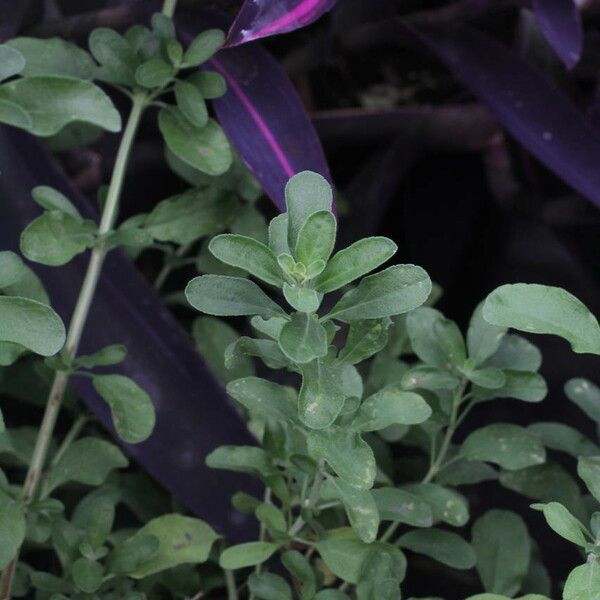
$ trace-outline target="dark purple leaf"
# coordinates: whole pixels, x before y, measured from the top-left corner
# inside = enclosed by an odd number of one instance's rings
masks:
[[[265,37],[289,32],[307,25],[313,22],[335,5],[336,0],[246,0],[229,31],[226,42],[226,47],[232,47]]]
[[[540,73],[490,37],[467,27],[462,26],[443,29],[423,28],[416,34],[446,65],[466,85],[489,106],[503,126],[526,148],[556,174],[598,206],[600,206],[600,133],[588,119],[557,89]]]
[[[191,341],[135,266],[119,252],[114,251],[109,254],[84,335],[81,353],[93,352],[108,344],[123,343],[130,351],[124,364],[112,370],[131,377],[151,395],[157,411],[156,429],[150,438],[142,444],[125,446],[127,451],[180,501],[192,511],[229,536],[239,540],[251,535],[252,527],[244,517],[230,509],[230,496],[241,487],[257,491],[246,478],[207,468],[204,463],[206,455],[216,447],[225,444],[253,444],[253,439],[223,390],[194,349]],[[20,132],[3,127],[0,131],[0,159],[3,175],[0,179],[0,236],[2,249],[17,249],[19,233],[40,211],[31,199],[30,190],[37,185],[50,185],[65,193],[87,217],[94,215],[90,205],[70,184],[63,172],[34,139]],[[66,321],[71,313],[87,262],[87,257],[80,257],[62,268],[36,267],[52,299],[53,305]],[[73,378],[73,386],[87,405],[112,432],[110,417],[105,406],[86,378]]]
[[[578,8],[573,0],[532,0],[532,7],[539,27],[545,38],[568,68],[572,68],[580,59],[583,43],[583,32],[581,18]]]

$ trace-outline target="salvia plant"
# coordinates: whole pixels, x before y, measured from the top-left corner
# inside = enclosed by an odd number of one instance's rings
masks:
[[[525,520],[519,513],[486,505],[473,520],[468,499],[471,487],[491,480],[527,498],[555,532],[579,548],[581,560],[560,588],[563,600],[600,599],[600,443],[561,423],[536,422],[526,427],[505,421],[462,428],[481,404],[508,398],[538,404],[547,394],[538,347],[512,330],[563,336],[576,352],[600,354],[600,327],[584,305],[563,289],[523,284],[501,286],[475,308],[466,333],[434,307],[441,292],[422,268],[409,264],[388,264],[398,247],[386,237],[370,237],[336,250],[337,222],[330,183],[314,172],[301,172],[290,179],[285,191],[287,212],[267,222],[253,204],[261,192],[206,109],[206,100],[226,92],[221,76],[208,70],[187,71],[205,63],[224,41],[222,31],[205,30],[185,50],[177,39],[172,19],[175,2],[167,1],[149,28],[137,24],[124,34],[101,28],[90,34],[90,53],[58,39],[17,38],[0,47],[0,120],[42,137],[55,137],[84,124],[78,135],[121,130],[121,117],[97,81],[114,87],[132,100],[109,184],[99,190],[100,220],[84,215],[60,191],[41,185],[31,195],[44,212],[21,233],[21,254],[30,261],[58,267],[89,250],[88,268],[68,327],[55,312],[39,278],[17,253],[0,251],[0,392],[45,410],[39,428],[0,425],[0,597],[48,600],[200,598],[283,600],[395,600],[409,595],[411,572],[422,573],[422,563],[444,580],[449,599],[464,570],[476,574],[477,600],[551,599],[553,582]],[[123,247],[134,259],[146,250],[161,251],[165,261],[153,284],[160,291],[174,269],[193,264],[199,273],[184,290],[166,295],[166,302],[187,302],[200,313],[191,330],[199,349],[238,406],[257,444],[216,448],[206,459],[208,466],[258,478],[265,489],[261,499],[241,492],[232,497],[233,509],[256,518],[256,540],[232,545],[202,520],[183,514],[143,472],[129,469],[126,456],[80,404],[68,385],[73,377],[87,377],[109,408],[117,437],[133,445],[151,436],[156,418],[150,396],[131,379],[111,371],[126,358],[127,349],[117,343],[83,356],[78,350],[107,252]],[[156,107],[169,165],[191,188],[159,203],[149,212],[118,221],[124,177],[140,120],[148,107]],[[565,394],[600,427],[600,390],[591,382],[576,378],[566,383]],[[220,317],[250,317],[246,336]]]

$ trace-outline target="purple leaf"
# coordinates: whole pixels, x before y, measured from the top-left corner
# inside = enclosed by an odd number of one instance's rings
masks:
[[[307,25],[315,21],[336,4],[336,0],[246,0],[229,31],[226,42],[226,47],[231,47],[269,36],[289,32]]]
[[[193,512],[229,536],[240,541],[252,534],[253,527],[244,516],[230,509],[230,496],[242,486],[255,494],[259,489],[245,478],[219,470],[208,469],[204,462],[206,455],[216,447],[225,444],[254,444],[253,439],[223,390],[195,350],[189,338],[136,267],[120,252],[114,251],[109,254],[84,334],[81,353],[90,353],[112,343],[125,343],[129,352],[126,361],[110,372],[119,372],[132,378],[151,395],[156,408],[157,420],[155,431],[145,443],[125,446],[126,450],[179,500]],[[3,175],[0,179],[0,237],[3,249],[17,249],[20,230],[41,212],[31,198],[31,189],[37,185],[50,185],[65,193],[85,216],[93,216],[93,211],[83,196],[71,186],[63,172],[34,139],[24,133],[0,127],[0,162],[3,166]],[[72,311],[88,258],[82,256],[62,268],[51,268],[34,265],[48,290],[54,306],[66,321]],[[72,380],[73,387],[88,406],[111,432],[112,427],[107,408],[86,378],[77,377]]]
[[[467,27],[455,27],[443,29],[422,29],[416,34],[464,84],[487,104],[503,126],[526,148],[556,174],[600,208],[600,133],[594,126],[569,100],[535,69],[527,64],[490,37]]]
[[[568,68],[573,68],[580,58],[583,44],[583,32],[581,18],[578,8],[573,0],[532,0],[532,7],[539,27],[545,38]]]

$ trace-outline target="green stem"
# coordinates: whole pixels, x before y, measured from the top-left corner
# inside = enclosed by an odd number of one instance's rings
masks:
[[[233,572],[234,571],[227,569],[224,570],[227,592],[228,596],[228,600],[238,600],[238,596],[237,589]]]
[[[177,2],[177,0],[164,0],[162,11],[163,14],[170,18],[172,18],[174,14],[176,8]]]
[[[166,257],[165,263],[154,282],[153,287],[156,291],[160,291],[162,288],[166,280],[171,273],[180,263],[177,262],[173,263],[173,256],[180,259],[190,250],[194,242],[181,245],[173,255]]]
[[[301,503],[301,508],[308,509],[316,505],[319,498],[320,489],[324,478],[321,471],[323,465],[320,463],[319,470],[315,476],[311,489],[307,498]],[[304,520],[300,514],[287,533],[292,537],[296,536],[301,531],[305,524]]]
[[[27,506],[36,492],[46,461],[49,447],[66,388],[71,374],[60,370],[55,375],[49,394],[42,420],[21,494],[22,505]],[[141,93],[134,95],[132,108],[118,150],[98,231],[99,238],[111,231],[118,214],[119,202],[128,161],[137,129],[146,104],[146,94]],[[92,249],[91,256],[69,327],[64,351],[71,358],[75,357],[83,332],[97,286],[107,251],[101,244]],[[9,600],[17,557],[6,568],[0,581],[0,600]]]

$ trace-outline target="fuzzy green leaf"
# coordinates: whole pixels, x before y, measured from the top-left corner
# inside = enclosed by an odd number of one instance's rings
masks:
[[[103,570],[102,566],[99,562],[82,557],[76,560],[72,566],[72,576],[75,584],[83,593],[92,594],[97,591],[102,584],[103,580]]]
[[[298,408],[301,421],[308,427],[314,429],[322,429],[331,425],[341,412],[346,395],[343,385],[342,374],[341,370],[324,364],[317,360],[302,366],[302,384],[299,395],[299,403]]]
[[[578,566],[570,573],[564,586],[562,600],[600,600],[600,566],[597,560]]]
[[[437,561],[454,568],[463,570],[470,569],[475,566],[476,560],[475,552],[469,543],[455,533],[435,528],[430,528],[410,531],[399,538],[398,544],[402,547],[417,553],[426,555]]]
[[[563,505],[557,502],[552,502],[545,504],[533,504],[532,508],[542,511],[549,526],[560,536],[577,545],[584,547],[586,546],[586,538],[583,532],[584,528],[580,521],[573,516]]]
[[[266,572],[261,574],[253,573],[248,577],[248,587],[253,596],[261,600],[293,600],[292,592],[290,587],[286,580],[282,577],[271,573]]]
[[[207,124],[209,116],[205,100],[197,87],[190,83],[183,81],[177,81],[174,88],[177,105],[182,114],[196,127],[203,127]]]
[[[138,66],[135,72],[135,79],[137,84],[143,87],[151,89],[154,88],[162,88],[168,84],[175,74],[175,69],[172,65],[161,59],[153,58]]]
[[[528,426],[528,430],[538,436],[544,446],[551,449],[568,453],[575,458],[582,456],[587,456],[600,455],[600,448],[594,443],[576,429],[562,423],[554,422],[540,422]]]
[[[214,99],[223,96],[227,90],[227,83],[223,76],[219,73],[212,71],[201,71],[190,76],[187,81],[195,85],[205,99]]]
[[[292,421],[296,419],[296,393],[293,388],[277,384],[268,380],[255,377],[246,377],[230,382],[227,386],[227,393],[251,412],[263,418],[272,418],[283,421]]]
[[[357,364],[377,353],[385,346],[388,340],[389,319],[370,319],[351,322],[345,346],[340,352],[339,359],[349,364]]]
[[[323,260],[326,264],[331,254],[335,243],[336,229],[336,221],[334,215],[325,209],[312,214],[308,217],[299,231],[295,252],[296,259],[307,266],[318,260]]]
[[[211,58],[223,44],[225,37],[224,33],[218,29],[211,29],[202,32],[192,41],[184,55],[184,64],[189,67],[198,66]]]
[[[282,351],[293,361],[299,364],[304,364],[325,356],[328,350],[327,337],[325,329],[319,322],[317,315],[301,312],[293,313],[291,320],[284,325],[281,331],[279,339],[279,345]]]
[[[538,402],[542,400],[546,397],[548,391],[546,382],[542,376],[536,373],[531,372],[515,371],[507,369],[502,371],[504,376],[504,383],[501,387],[493,389],[477,388],[473,391],[477,401],[482,401],[497,398],[513,398],[528,402]]]

